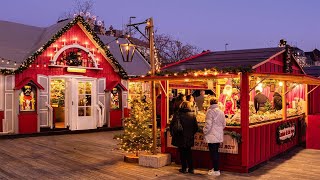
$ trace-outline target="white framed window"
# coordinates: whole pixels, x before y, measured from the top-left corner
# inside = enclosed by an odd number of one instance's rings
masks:
[[[4,77],[1,73],[0,76],[0,110],[4,110],[4,98],[5,100],[4,95],[4,86],[5,88],[4,83]]]

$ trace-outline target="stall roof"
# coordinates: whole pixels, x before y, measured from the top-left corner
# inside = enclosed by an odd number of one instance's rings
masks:
[[[311,76],[319,77],[320,79],[320,66],[311,66],[309,67],[305,67],[303,68],[306,73],[307,74]]]
[[[44,44],[50,40],[53,36],[55,34],[61,29],[73,20],[69,19],[64,21],[63,21],[53,25],[45,28],[26,25],[13,22],[4,21],[0,20],[0,58],[13,61],[19,64],[24,61]],[[7,68],[16,68],[16,67],[12,61],[10,64],[2,63],[1,66]]]
[[[213,68],[221,68],[245,66],[250,66],[252,67],[256,65],[260,64],[276,54],[281,53],[279,52],[284,51],[284,47],[275,47],[273,48],[250,49],[242,50],[222,51],[212,52],[208,51],[200,54],[196,56],[179,61],[175,63],[170,64],[162,68],[162,70],[172,72],[179,72],[184,71],[190,69],[197,70],[201,70]]]

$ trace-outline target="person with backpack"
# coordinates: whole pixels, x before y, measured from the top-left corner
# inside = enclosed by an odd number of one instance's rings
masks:
[[[182,102],[179,109],[174,115],[171,123],[170,124],[170,131],[172,138],[172,145],[178,147],[182,168],[178,170],[182,173],[194,173],[194,169],[192,155],[191,147],[195,146],[194,145],[194,136],[195,134],[198,130],[198,126],[195,114],[191,107],[191,103],[187,101],[183,101],[185,102]],[[188,167],[188,172],[187,170]]]
[[[210,106],[207,111],[206,116],[206,121],[204,129],[203,127],[204,138],[208,145],[212,162],[213,169],[209,170],[208,175],[217,176],[221,175],[220,174],[219,167],[219,154],[218,150],[220,145],[223,141],[224,133],[224,129],[226,125],[226,123],[225,116],[223,111],[219,109],[218,105],[218,101],[215,99],[211,99],[210,102]]]

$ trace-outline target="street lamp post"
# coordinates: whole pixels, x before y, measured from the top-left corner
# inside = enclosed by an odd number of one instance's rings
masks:
[[[155,54],[154,32],[154,29],[153,18],[150,18],[145,21],[140,23],[130,24],[127,26],[132,26],[145,37],[149,40],[150,64],[151,66],[151,77],[155,76],[156,69]],[[156,150],[157,146],[157,130],[156,111],[156,98],[155,85],[155,81],[153,80],[151,80],[151,90],[152,106],[152,110],[153,114],[152,117],[153,141],[152,152],[153,154],[157,154]],[[147,37],[136,27],[139,25],[147,23],[146,29],[148,33],[148,37]]]
[[[133,23],[132,22],[132,18],[133,19],[137,18],[134,16],[130,16],[129,19],[129,24]],[[132,31],[131,33],[132,30],[130,25],[129,27],[129,32],[130,38],[132,35]]]

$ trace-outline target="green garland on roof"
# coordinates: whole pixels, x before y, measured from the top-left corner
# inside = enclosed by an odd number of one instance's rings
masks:
[[[234,67],[216,68],[214,67],[210,69],[198,70],[189,69],[182,71],[178,72],[174,72],[165,70],[156,72],[155,75],[158,76],[175,76],[190,75],[194,75],[194,73],[201,71],[206,72],[204,71],[208,71],[222,73],[238,74],[239,72],[244,73],[252,73],[253,71],[252,66],[240,66],[238,67]],[[140,76],[132,76],[129,78],[138,78],[142,76]],[[145,76],[149,76],[151,75],[150,72]]]
[[[118,70],[120,75],[123,79],[127,79],[128,77],[127,73],[125,71],[122,67],[113,56],[105,45],[91,28],[89,24],[85,22],[85,21],[82,16],[77,16],[77,17],[73,19],[73,20],[60,30],[45,44],[41,47],[24,61],[18,68],[14,70],[8,69],[1,69],[0,72],[5,75],[11,75],[18,74],[27,69],[36,59],[41,54],[57,40],[67,31],[73,27],[76,23],[80,22],[85,28],[93,37],[93,38],[104,51],[105,51],[106,55],[112,62]]]
[[[251,73],[252,71],[252,67],[250,66],[241,66],[237,67],[232,67],[218,68],[214,67],[210,69],[205,69],[201,71],[207,71],[207,70],[211,71],[215,71],[219,73],[227,73],[236,74],[240,72],[243,73]],[[201,70],[196,70],[188,69],[183,71],[177,72],[165,71],[161,71],[156,73],[157,76],[174,75],[186,75],[193,74],[200,71]],[[149,73],[148,75],[150,75]]]

